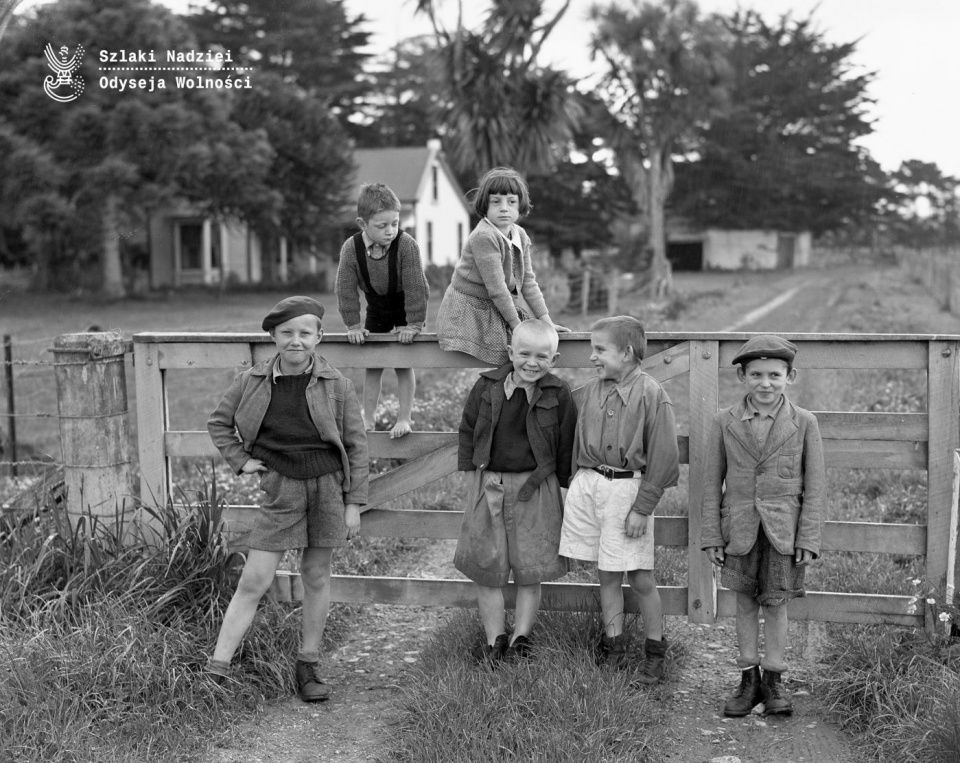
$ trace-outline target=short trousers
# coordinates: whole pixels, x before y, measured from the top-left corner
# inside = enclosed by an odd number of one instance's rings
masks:
[[[271,470],[261,474],[260,487],[266,494],[251,530],[244,541],[248,547],[268,551],[280,551],[308,547],[339,547],[347,544],[347,530],[344,518],[343,483],[343,471],[338,471],[315,478],[303,479],[290,478]]]
[[[548,475],[528,501],[518,501],[518,493],[532,472],[515,473],[477,470],[472,473],[471,493],[462,521],[454,562],[455,567],[473,581],[486,587],[501,587],[507,585],[512,570],[515,584],[530,585],[557,579],[568,572],[568,563],[558,552],[563,510],[559,483],[555,474]]]
[[[721,585],[731,590],[754,597],[762,605],[779,605],[790,599],[805,596],[804,583],[805,567],[797,566],[793,554],[781,554],[770,544],[761,524],[757,540],[749,552],[744,555],[730,555],[726,553],[720,578]]]
[[[382,311],[371,311],[368,305],[364,326],[365,329],[372,333],[389,333],[398,327],[407,325],[405,309]]]
[[[640,538],[629,538],[626,534],[624,524],[639,489],[641,479],[609,480],[591,469],[580,468],[572,480],[565,501],[559,554],[569,558],[596,562],[601,571],[653,570],[654,565],[654,517],[650,516],[646,531]]]

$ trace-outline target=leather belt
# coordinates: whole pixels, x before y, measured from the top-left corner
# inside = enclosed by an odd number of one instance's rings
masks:
[[[610,480],[619,479],[635,479],[641,477],[641,472],[637,471],[626,471],[618,470],[606,465],[590,467],[595,471],[602,475],[606,479]]]

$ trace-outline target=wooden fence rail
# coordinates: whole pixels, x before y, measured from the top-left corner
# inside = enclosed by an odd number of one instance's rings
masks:
[[[804,369],[910,369],[926,372],[926,413],[817,411],[828,468],[914,469],[927,471],[928,498],[927,525],[845,522],[824,522],[823,551],[848,551],[925,556],[926,578],[942,586],[956,586],[958,492],[960,488],[960,429],[959,336],[921,335],[787,334],[799,347]],[[734,593],[718,588],[713,567],[699,548],[703,456],[709,424],[720,403],[720,368],[729,367],[737,349],[752,333],[651,333],[643,369],[661,381],[689,375],[688,432],[678,434],[682,463],[689,464],[688,517],[658,517],[654,528],[657,545],[688,548],[688,585],[661,587],[664,613],[705,623],[736,614]],[[244,369],[272,355],[275,347],[263,334],[143,333],[134,336],[141,494],[164,502],[170,494],[170,459],[174,457],[214,457],[218,453],[204,430],[174,431],[169,428],[167,371],[181,369]],[[418,432],[394,441],[384,432],[369,435],[370,458],[406,459],[399,467],[373,478],[361,528],[363,535],[378,537],[456,538],[462,512],[390,509],[389,501],[456,471],[456,432]],[[443,352],[429,333],[405,347],[386,337],[373,337],[363,346],[348,345],[345,335],[326,335],[320,350],[338,368],[407,367],[442,369],[478,368],[478,361],[464,354]],[[472,607],[476,602],[471,582],[457,580],[335,576],[333,601]],[[923,624],[923,613],[909,613],[909,597],[858,593],[813,592],[790,603],[790,618],[851,623]],[[543,606],[548,609],[594,609],[597,605],[597,585],[554,583],[544,585]],[[562,335],[560,367],[589,368],[589,334]],[[279,573],[274,592],[282,599],[299,599],[303,592],[297,574]],[[226,515],[235,529],[245,524],[256,507],[231,507]],[[628,611],[639,610],[633,592],[625,586]],[[505,597],[512,606],[513,589],[509,586]]]

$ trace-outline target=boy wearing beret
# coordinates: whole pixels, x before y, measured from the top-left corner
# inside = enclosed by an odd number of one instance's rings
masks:
[[[278,353],[237,376],[208,421],[208,432],[227,463],[238,475],[259,473],[264,499],[246,541],[249,551],[237,589],[227,609],[208,671],[219,683],[230,676],[230,661],[254,618],[259,601],[269,589],[282,556],[288,549],[302,549],[300,569],[303,586],[302,641],[294,670],[300,698],[307,702],[327,700],[330,690],[317,676],[321,639],[329,608],[332,549],[343,546],[360,531],[360,506],[368,501],[368,452],[360,408],[352,383],[314,350],[322,338],[323,305],[308,297],[296,296],[281,300],[264,319],[261,327],[270,333]]]
[[[791,403],[784,392],[797,376],[793,363],[797,346],[776,335],[757,335],[745,343],[732,362],[748,392],[738,404],[720,411],[714,420],[706,449],[702,508],[701,547],[721,570],[721,584],[737,593],[736,623],[741,681],[738,689],[724,704],[724,716],[743,717],[762,702],[766,713],[792,713],[792,701],[780,678],[787,667],[785,656],[788,635],[787,600],[804,595],[804,567],[819,554],[826,479],[822,441],[814,414]],[[764,610],[765,655],[759,658],[760,607]]]

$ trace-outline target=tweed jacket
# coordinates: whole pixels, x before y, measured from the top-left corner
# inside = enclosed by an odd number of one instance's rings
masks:
[[[515,250],[485,217],[477,225],[464,245],[452,276],[450,287],[467,295],[492,301],[509,326],[519,322],[520,318],[511,292],[520,294],[526,302],[535,318],[540,318],[549,313],[534,273],[531,261],[531,242],[525,231],[518,225],[514,225],[514,232],[519,236],[520,252]]]
[[[816,558],[820,551],[822,518],[824,513],[826,480],[823,447],[816,419],[812,413],[796,406],[785,397],[762,450],[748,422],[742,419],[747,406],[745,398],[735,405],[719,412],[713,422],[705,453],[700,545],[702,549],[722,546],[727,554],[746,555],[755,543],[761,523],[772,545],[782,554],[793,554],[796,548],[808,549]]]
[[[556,473],[560,487],[568,487],[571,475],[572,452],[577,416],[577,411],[569,385],[554,374],[548,373],[535,385],[527,415],[527,437],[538,466],[521,488],[518,495],[520,501],[530,500],[537,488],[549,474]],[[513,369],[512,362],[498,368],[483,372],[469,394],[463,413],[459,429],[458,470],[465,471],[486,468],[489,463],[493,434],[499,420],[506,396],[503,383]],[[521,388],[512,394],[525,394]]]
[[[345,503],[367,504],[369,468],[367,443],[358,401],[351,381],[320,355],[315,354],[311,377],[306,389],[306,396],[311,418],[321,437],[339,450],[344,475],[343,488]],[[207,428],[214,443],[230,467],[238,474],[251,455],[251,450],[270,402],[273,388],[273,366],[279,356],[275,356],[237,375],[217,407],[208,419]]]

